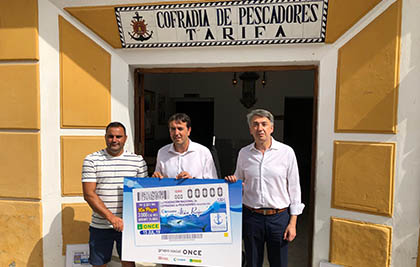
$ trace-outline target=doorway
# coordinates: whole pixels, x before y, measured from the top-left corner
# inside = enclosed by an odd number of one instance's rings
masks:
[[[184,97],[186,98],[175,99],[175,112],[188,114],[191,119],[192,123],[191,128],[193,129],[190,134],[190,139],[203,145],[207,147],[212,147],[212,140],[214,133],[214,102],[212,98],[200,98]]]
[[[317,66],[284,66],[277,67],[206,68],[176,69],[136,69],[135,112],[135,141],[137,152],[145,157],[151,174],[153,170],[158,149],[170,142],[167,125],[167,118],[176,112],[184,112],[191,116],[192,124],[191,139],[208,147],[212,146],[212,135],[216,138],[215,144],[218,155],[222,177],[234,173],[237,154],[242,147],[252,142],[245,115],[254,108],[263,108],[271,111],[275,117],[274,138],[295,148],[301,175],[302,199],[306,206],[304,213],[298,220],[298,238],[290,245],[290,266],[311,266],[312,250],[314,195],[314,182],[316,145],[317,77]],[[246,72],[254,72],[258,77],[255,81],[255,104],[251,107],[246,107],[243,100],[244,90],[243,82],[239,77]],[[304,134],[304,138],[295,138]]]

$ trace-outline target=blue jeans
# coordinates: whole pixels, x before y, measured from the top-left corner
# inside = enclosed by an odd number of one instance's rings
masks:
[[[271,267],[287,267],[288,245],[288,241],[283,240],[285,230],[289,222],[290,216],[287,210],[281,213],[273,215],[263,215],[251,211],[245,207],[243,209],[243,237],[245,248],[247,267],[261,267],[264,259],[264,245],[267,244],[267,251],[269,263]]]
[[[115,229],[100,229],[92,227],[89,227],[90,234],[89,243],[89,247],[90,251],[89,256],[89,263],[92,265],[102,265],[107,263],[111,261],[112,253],[114,242],[116,242],[116,246],[118,254],[121,259],[121,247],[122,233],[114,230]]]

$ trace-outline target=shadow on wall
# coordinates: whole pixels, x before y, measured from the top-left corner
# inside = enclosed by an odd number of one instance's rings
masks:
[[[38,241],[28,260],[27,265],[33,267],[38,266],[42,267],[44,265],[38,263],[42,257],[38,251],[42,251],[43,241],[47,244],[54,244],[55,247],[46,248],[46,251],[58,251],[60,246],[62,249],[62,255],[65,256],[66,252],[66,244],[84,244],[88,243],[89,237],[89,222],[77,220],[75,215],[75,211],[73,207],[65,207],[61,212],[56,215],[48,231],[44,237]],[[57,266],[65,266],[65,258],[61,258],[60,256],[52,256],[52,258],[63,260],[62,262],[53,262]],[[46,261],[52,262],[51,258]],[[39,249],[40,245],[42,249]]]
[[[89,224],[91,216],[91,213],[88,214],[88,218],[84,218],[84,220],[79,220],[80,218],[75,218],[75,211],[73,207],[66,206],[62,211],[62,236],[63,246],[62,250],[64,256],[66,252],[66,244],[87,244],[89,241]],[[86,208],[90,211],[90,209],[86,204]]]
[[[395,171],[395,178],[394,192],[395,198],[393,219],[395,224],[404,225],[404,227],[394,227],[393,231],[394,239],[398,238],[400,242],[393,242],[393,252],[396,252],[393,261],[401,263],[405,261],[405,266],[415,266],[416,259],[414,255],[418,254],[412,249],[418,247],[418,227],[420,215],[419,207],[416,203],[420,203],[420,194],[418,194],[418,175],[420,172],[419,157],[420,159],[420,144],[418,134],[420,130],[420,117],[418,116],[420,109],[417,102],[420,98],[420,91],[412,85],[418,84],[420,69],[415,66],[411,66],[409,72],[404,76],[400,82],[399,98],[400,102],[398,117],[398,130],[403,141],[398,143],[396,155],[400,160],[397,163]],[[418,49],[412,45],[411,51],[419,54]],[[420,40],[420,32],[417,30],[417,39]],[[420,58],[417,54],[414,58]]]
[[[42,266],[43,245],[41,222],[41,205],[36,201],[24,201],[16,199],[10,200],[0,200],[0,223],[1,227],[0,244],[0,266],[4,267],[25,266]]]
[[[41,238],[35,245],[26,262],[25,259],[16,259],[6,263],[5,267],[15,267],[21,265],[18,263],[26,263],[26,265],[24,266],[31,267],[42,267],[43,265],[43,238]]]
[[[42,256],[43,250],[43,242],[44,238],[41,238],[36,244],[29,257],[26,266],[31,267],[40,267],[44,266],[43,261],[43,254]],[[13,267],[18,266],[14,263],[16,262],[13,262],[9,264],[8,267]]]

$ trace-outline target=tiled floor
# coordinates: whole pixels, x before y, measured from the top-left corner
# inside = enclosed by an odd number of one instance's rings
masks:
[[[309,244],[310,238],[309,233],[309,226],[308,209],[305,209],[302,215],[298,216],[297,235],[296,239],[290,243],[289,248],[289,256],[288,254],[289,262],[288,267],[307,267],[309,259],[308,260],[309,254]]]
[[[308,226],[309,224],[307,210],[303,214],[298,217],[297,236],[295,240],[289,245],[289,262],[288,267],[308,267],[308,249],[309,245]],[[143,263],[136,263],[136,267],[161,267],[161,264]],[[264,262],[263,267],[269,267],[269,264],[266,256]],[[108,266],[112,267],[120,266],[119,263],[114,262]],[[225,266],[228,267],[236,267],[234,266]]]

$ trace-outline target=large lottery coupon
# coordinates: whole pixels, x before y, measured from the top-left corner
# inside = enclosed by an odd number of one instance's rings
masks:
[[[214,243],[231,243],[231,238],[229,220],[230,222],[230,214],[228,185],[225,183],[218,183],[216,184],[192,185],[185,185],[169,187],[162,189],[150,188],[134,189],[133,192],[134,222],[137,228],[135,233],[137,246],[146,246],[163,244],[167,243],[172,244],[188,244],[192,241],[209,244]]]
[[[219,179],[187,179],[183,180],[150,178],[125,178],[124,191],[123,217],[124,221],[123,242],[123,259],[126,260],[156,263],[179,264],[194,266],[225,266],[230,262],[229,266],[240,266],[241,256],[241,191],[241,183],[229,183]]]

